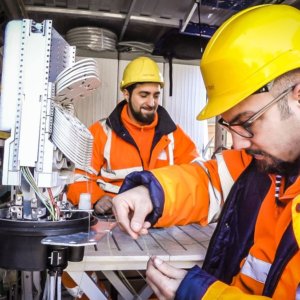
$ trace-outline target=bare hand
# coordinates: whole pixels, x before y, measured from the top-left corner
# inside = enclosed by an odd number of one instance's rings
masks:
[[[181,282],[186,275],[187,271],[182,269],[176,268],[170,265],[163,261],[159,258],[155,257],[151,257],[148,262],[147,267],[146,276],[147,276],[146,280],[149,285],[157,296],[159,300],[170,300],[175,298],[176,292]]]
[[[145,221],[146,217],[153,209],[153,207],[149,192],[147,188],[143,186],[139,186],[122,193],[113,198],[113,212],[119,225],[121,229],[128,233],[132,238],[137,239],[141,235],[147,234],[151,224]]]
[[[94,206],[94,209],[97,214],[103,214],[107,212],[110,212],[112,208],[112,197],[108,195],[104,195],[98,200]]]

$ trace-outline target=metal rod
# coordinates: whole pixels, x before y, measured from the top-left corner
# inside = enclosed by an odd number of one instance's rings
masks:
[[[187,16],[183,22],[183,24],[180,30],[180,32],[184,32],[194,13],[196,9],[199,4],[199,0],[196,0]]]
[[[64,15],[76,17],[89,17],[95,19],[119,20],[126,19],[126,14],[97,11],[93,11],[78,9],[67,9],[54,7],[50,7],[34,6],[26,5],[25,8],[27,12],[43,13],[47,13],[50,18],[52,14],[59,15]],[[148,24],[160,26],[173,27],[177,28],[179,24],[178,20],[172,19],[168,19],[156,17],[139,16],[135,15],[131,15],[130,20],[131,22],[143,24]]]
[[[57,293],[56,297],[57,295],[57,300],[61,300],[61,285],[62,287],[61,282],[62,282],[61,279],[61,275],[58,274],[57,277]]]
[[[48,300],[55,300],[55,276],[50,275],[50,296]]]
[[[126,30],[128,26],[128,24],[130,20],[133,9],[136,2],[136,0],[132,0],[130,6],[130,7],[126,16],[122,29],[119,39],[119,41],[122,41]]]

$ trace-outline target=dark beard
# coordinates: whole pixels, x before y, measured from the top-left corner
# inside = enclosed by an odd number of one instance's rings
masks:
[[[300,158],[296,159],[294,162],[287,162],[279,159],[262,151],[250,150],[246,150],[247,153],[251,155],[260,154],[261,154],[270,159],[271,159],[272,163],[267,163],[266,161],[262,160],[255,160],[255,162],[257,166],[259,171],[268,173],[281,175],[284,176],[295,176],[299,174],[300,166]]]
[[[140,112],[135,111],[132,105],[131,98],[130,96],[128,103],[130,111],[133,116],[137,121],[142,123],[146,125],[148,125],[152,123],[154,121],[155,117],[155,112],[152,114],[150,114],[144,115]]]

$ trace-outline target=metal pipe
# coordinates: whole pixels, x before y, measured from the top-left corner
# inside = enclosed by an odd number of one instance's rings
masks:
[[[61,275],[57,274],[57,286],[56,291],[57,289],[57,296],[56,294],[57,300],[61,300],[61,290],[62,284],[61,286],[62,280]]]
[[[122,41],[126,30],[128,26],[128,24],[130,20],[133,9],[136,2],[136,0],[132,0],[130,6],[130,7],[126,16],[119,39],[119,41]]]
[[[49,297],[49,292],[50,276],[48,272],[47,275],[45,283],[45,287],[44,288],[42,300],[47,300]]]
[[[196,9],[199,4],[199,1],[201,0],[196,0],[192,7],[188,13],[185,19],[182,23],[182,28],[181,26],[180,32],[184,32],[188,24],[193,16],[194,13]]]
[[[27,12],[32,13],[30,12],[37,13],[47,13],[50,17],[52,14],[57,15],[63,15],[75,17],[86,17],[91,18],[95,20],[99,19],[114,20],[121,20],[126,19],[126,14],[97,11],[93,11],[78,9],[69,9],[54,7],[50,7],[34,6],[26,5],[25,7]],[[167,19],[156,17],[152,17],[131,15],[130,20],[131,22],[143,24],[149,24],[159,26],[173,27],[177,28],[179,24],[178,20],[171,19]]]
[[[56,292],[55,285],[55,275],[52,276],[50,273],[50,293],[49,300],[55,300],[55,290]]]

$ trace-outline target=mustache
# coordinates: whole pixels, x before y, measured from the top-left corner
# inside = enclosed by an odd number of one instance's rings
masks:
[[[254,155],[260,155],[269,156],[268,154],[263,151],[259,150],[246,149],[246,153],[253,156]]]
[[[145,106],[141,106],[141,110],[142,108],[148,110],[152,110],[156,109],[156,107],[154,104],[153,106],[147,105],[143,105]]]
[[[299,174],[300,166],[300,158],[293,162],[287,162],[277,158],[263,151],[259,150],[253,150],[247,149],[246,152],[250,155],[263,155],[268,158],[271,159],[271,163],[267,163],[263,161],[256,161],[257,166],[259,171],[286,176],[297,175]]]

